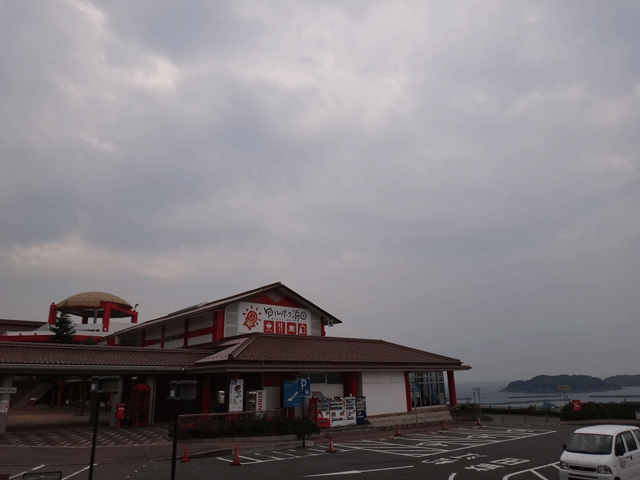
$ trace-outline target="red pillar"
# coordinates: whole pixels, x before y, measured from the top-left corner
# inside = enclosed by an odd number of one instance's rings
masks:
[[[405,372],[405,384],[406,396],[407,412],[411,412],[412,410],[411,392],[409,376],[409,372]]]
[[[321,336],[326,336],[325,324],[321,322]]]
[[[137,323],[138,316],[138,312],[133,310],[132,319],[131,323]]]
[[[88,324],[88,315],[83,315],[82,318],[81,323],[84,324]]]
[[[349,372],[344,374],[343,385],[343,393],[344,397],[353,396],[357,396],[357,373],[353,372]]]
[[[221,310],[214,312],[214,329],[213,336],[212,340],[215,342],[220,340],[224,338],[224,311]]]
[[[457,405],[457,401],[455,385],[454,376],[454,372],[452,371],[447,371],[448,389],[449,389],[450,405],[452,407]]]
[[[64,381],[60,381],[58,387],[57,397],[56,401],[56,405],[57,407],[61,407],[62,406],[65,382]]]
[[[103,324],[102,331],[104,332],[108,332],[109,330],[109,326],[111,311],[111,304],[108,302],[101,302],[101,306],[105,307],[104,308],[103,317]]]
[[[206,374],[203,379],[203,386],[201,400],[201,413],[206,414],[210,413],[210,377]]]
[[[48,322],[49,326],[55,324],[56,318],[56,305],[55,303],[51,303],[49,311]]]

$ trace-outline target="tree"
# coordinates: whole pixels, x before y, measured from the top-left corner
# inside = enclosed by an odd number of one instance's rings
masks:
[[[72,343],[75,333],[75,328],[69,314],[65,312],[58,313],[58,315],[54,324],[50,326],[50,330],[55,334],[51,338],[51,342],[56,343]]]

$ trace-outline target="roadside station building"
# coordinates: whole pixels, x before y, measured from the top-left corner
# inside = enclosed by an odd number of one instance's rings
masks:
[[[57,366],[48,364],[47,355],[55,355],[56,348],[65,359],[58,369],[93,374],[115,374],[120,376],[122,388],[116,401],[126,402],[140,390],[147,391],[148,405],[143,410],[148,422],[167,417],[168,382],[178,380],[197,380],[197,399],[183,406],[183,413],[215,413],[280,409],[287,406],[286,384],[298,379],[308,379],[310,390],[316,397],[366,397],[366,415],[395,414],[457,405],[454,372],[471,369],[457,359],[380,340],[335,337],[327,336],[327,330],[343,322],[279,282],[222,299],[185,308],[159,318],[132,325],[102,337],[96,346],[79,346],[32,345],[52,352],[36,356],[38,361],[27,360],[32,354],[6,348],[8,344],[0,344],[0,359],[11,364],[11,374],[22,371],[55,370]],[[31,348],[27,344],[13,343],[12,348]],[[260,405],[256,405],[255,392],[260,392]],[[2,386],[11,386],[5,377]]]

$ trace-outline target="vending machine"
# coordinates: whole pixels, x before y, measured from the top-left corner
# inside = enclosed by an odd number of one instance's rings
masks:
[[[309,399],[309,413],[310,417],[314,420],[318,427],[322,429],[330,427],[330,406],[329,401],[325,398],[320,398],[314,397]]]
[[[330,400],[330,426],[333,427],[341,426],[345,426],[345,407],[344,398],[339,397],[335,397]]]
[[[356,424],[361,425],[366,424],[366,397],[356,397]]]
[[[349,426],[350,425],[356,425],[356,397],[344,397],[345,411],[345,425]]]

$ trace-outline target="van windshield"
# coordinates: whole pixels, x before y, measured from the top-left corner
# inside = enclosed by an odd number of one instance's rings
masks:
[[[568,445],[567,443],[566,451],[575,453],[579,453],[597,455],[609,455],[612,451],[612,436],[606,435],[580,433],[575,433],[570,439]]]

